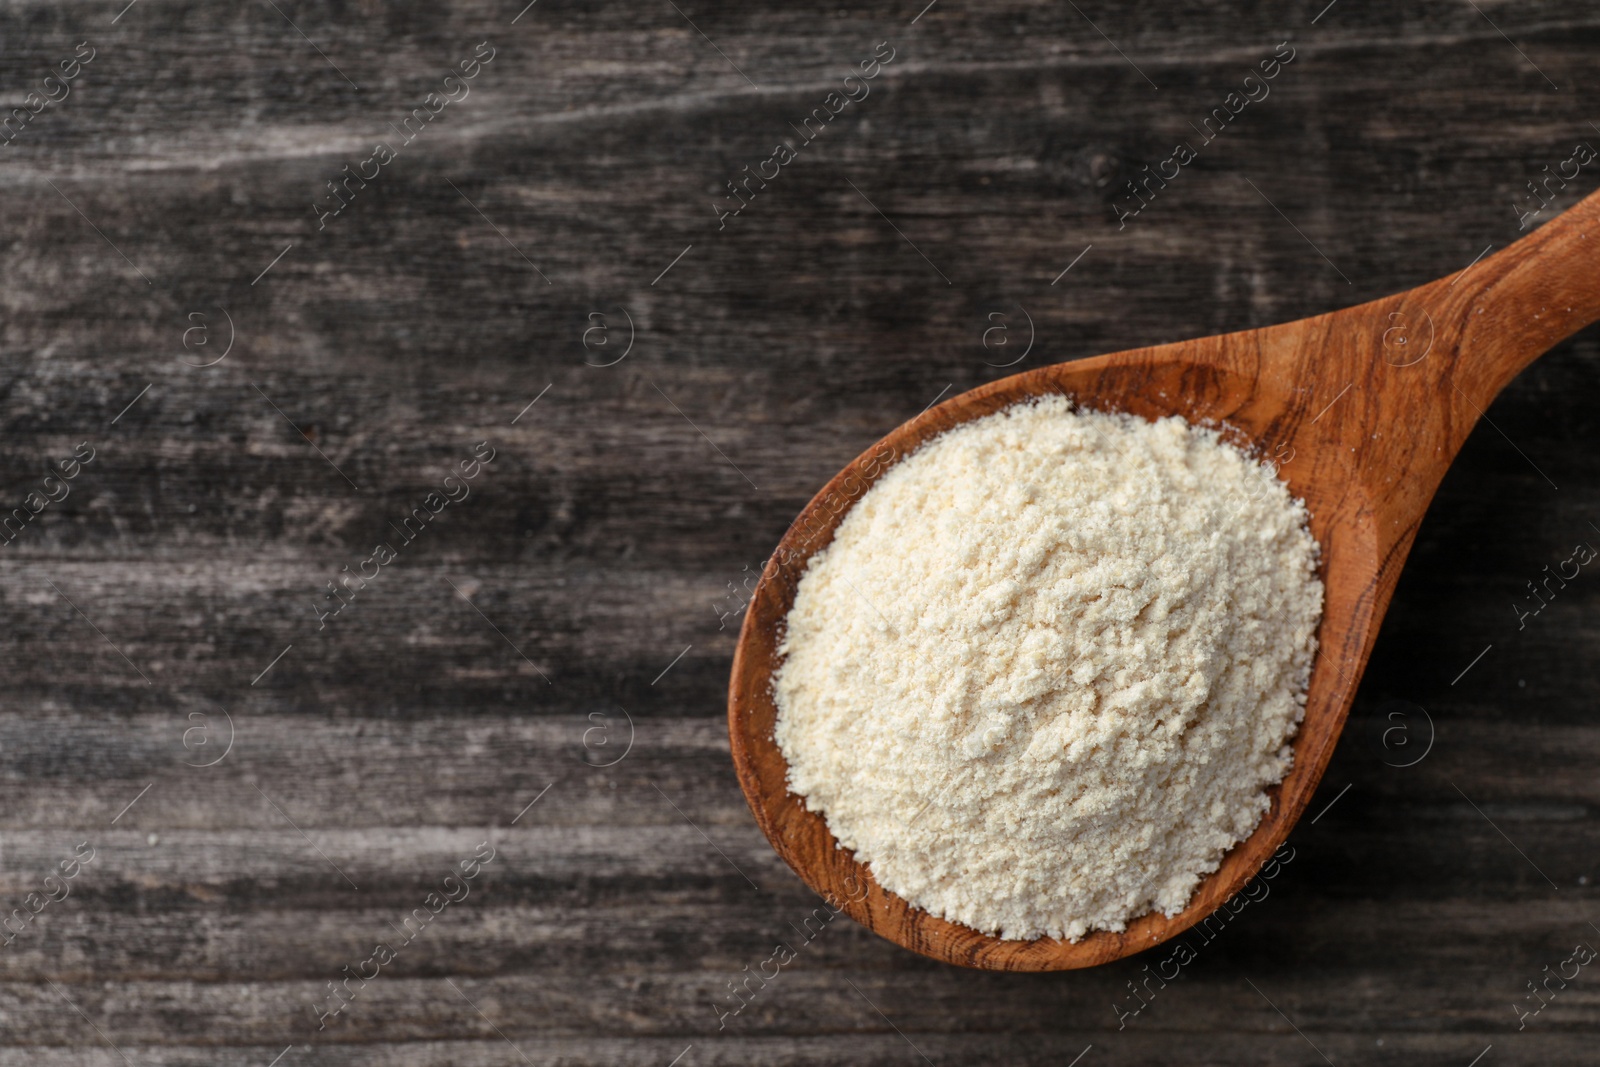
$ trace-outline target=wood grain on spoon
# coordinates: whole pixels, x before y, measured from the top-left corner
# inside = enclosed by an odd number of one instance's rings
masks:
[[[905,947],[946,962],[997,970],[1054,970],[1098,965],[1148,948],[1203,920],[1244,886],[1286,838],[1312,796],[1334,749],[1396,582],[1427,506],[1451,461],[1499,390],[1536,357],[1600,316],[1600,196],[1598,192],[1520,241],[1448,277],[1356,307],[1280,325],[1090,358],[1015,375],[958,395],[895,429],[832,479],[795,520],[770,559],[744,619],[730,681],[729,722],[733,758],[744,794],[772,846],[809,885],[873,931]],[[772,736],[776,713],[771,687],[782,626],[808,558],[827,545],[847,508],[896,460],[953,426],[1043,394],[1069,394],[1085,407],[1222,425],[1230,439],[1257,449],[1309,508],[1313,532],[1322,546],[1326,601],[1304,722],[1293,741],[1294,766],[1281,785],[1268,790],[1273,806],[1249,838],[1235,846],[1174,918],[1152,913],[1132,921],[1123,933],[1094,932],[1078,942],[1001,940],[930,915],[882,889],[787,787],[787,765]]]

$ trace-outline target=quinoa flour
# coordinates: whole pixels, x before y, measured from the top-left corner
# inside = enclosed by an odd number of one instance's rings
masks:
[[[1054,397],[1021,404],[946,432],[889,470],[847,513],[829,546],[810,560],[789,613],[774,685],[778,711],[775,737],[789,764],[789,785],[884,887],[930,913],[1006,939],[1079,938],[1091,930],[1118,930],[1152,908],[1173,916],[1230,847],[1250,834],[1270,805],[1263,791],[1291,767],[1289,741],[1302,718],[1323,597],[1306,511],[1269,468],[1209,431],[1172,416],[1158,421],[1074,409],[1066,398]]]

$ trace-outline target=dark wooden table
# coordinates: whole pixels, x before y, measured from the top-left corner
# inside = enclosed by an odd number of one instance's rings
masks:
[[[758,969],[820,903],[766,847],[728,765],[723,696],[743,589],[796,511],[847,458],[937,398],[1046,361],[1275,322],[1361,301],[1453,271],[1517,238],[1529,187],[1600,138],[1594,101],[1600,9],[1591,4],[1325,3],[1142,5],[915,0],[847,9],[720,2],[432,4],[21,0],[0,13],[7,128],[0,333],[5,695],[0,700],[0,910],[13,915],[0,956],[0,1065],[1033,1064],[1594,1064],[1600,1029],[1600,971],[1588,966],[1535,1000],[1528,989],[1600,937],[1598,579],[1585,568],[1532,617],[1527,585],[1600,535],[1600,332],[1566,342],[1508,388],[1467,446],[1424,526],[1335,762],[1279,876],[1147,1004],[1129,990],[1166,951],[1088,972],[1020,976],[960,971],[908,954],[840,918],[735,1015],[728,984]],[[1140,208],[1125,187],[1186,140],[1197,156]],[[1594,162],[1553,192],[1535,226],[1597,186]],[[1262,60],[1293,49],[1263,98],[1231,107]],[[1218,107],[1231,119],[1208,143],[1197,130]],[[726,186],[756,171],[741,212]]]

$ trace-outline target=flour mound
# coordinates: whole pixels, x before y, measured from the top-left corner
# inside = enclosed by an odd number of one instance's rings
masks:
[[[1078,938],[1093,930],[1117,931],[1152,908],[1174,916],[1230,847],[1249,835],[1270,806],[1264,791],[1291,767],[1289,742],[1302,718],[1324,594],[1305,508],[1269,468],[1207,430],[1172,417],[1157,421],[1079,410],[1057,396],[1020,405],[947,431],[892,468],[848,511],[830,546],[810,560],[789,614],[774,686],[778,710],[775,737],[789,764],[789,785],[884,887],[931,914],[1009,939]]]

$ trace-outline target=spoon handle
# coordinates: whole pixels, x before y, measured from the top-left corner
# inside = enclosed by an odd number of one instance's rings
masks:
[[[1600,195],[1598,191],[1506,248],[1460,272],[1423,288],[1439,326],[1455,329],[1458,358],[1453,381],[1483,409],[1520,370],[1561,341],[1600,318]]]

